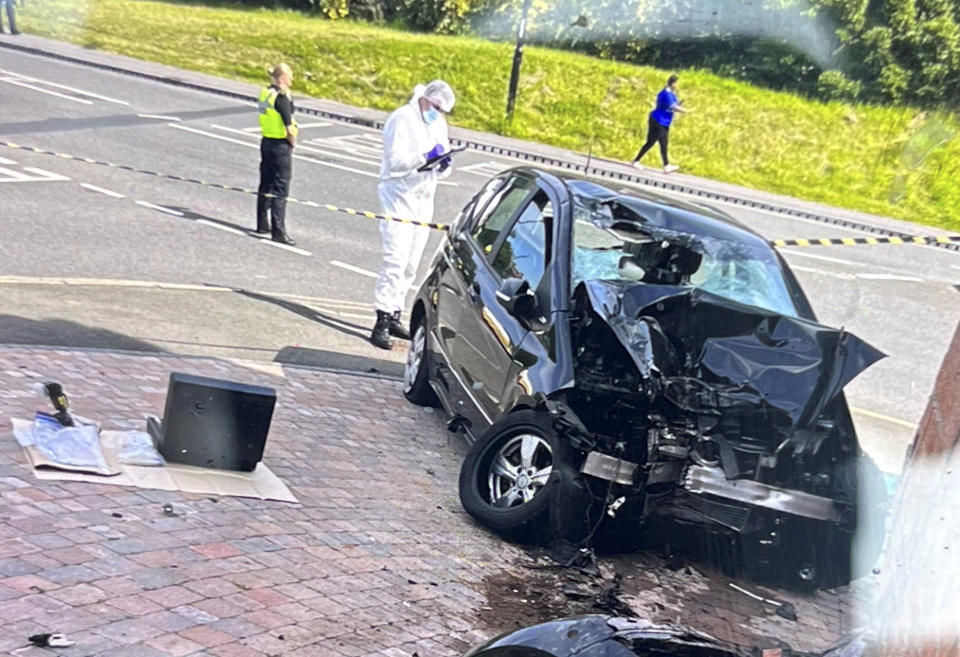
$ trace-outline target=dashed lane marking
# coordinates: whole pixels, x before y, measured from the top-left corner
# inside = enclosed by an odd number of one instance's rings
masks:
[[[88,190],[109,196],[115,198],[126,198],[126,196],[122,194],[87,183],[80,183],[80,186]]]
[[[37,78],[11,71],[0,69],[0,73],[14,76],[17,78],[52,87],[115,104],[129,106],[129,102],[90,92],[73,87]]]
[[[145,201],[140,200],[136,200],[135,203],[141,206],[174,216],[182,217],[185,216],[181,212]]]
[[[178,117],[164,115],[150,114],[136,114],[140,118],[158,120],[162,121],[166,121],[179,122],[183,120]]]
[[[92,105],[92,101],[45,89],[11,77],[0,77],[0,82],[4,82],[13,85],[33,90],[38,92],[81,104]]]
[[[375,279],[378,278],[378,274],[374,272],[342,262],[338,260],[333,260],[329,263],[334,266],[366,277]]]
[[[212,221],[204,219],[197,219],[196,223],[221,230],[227,232],[242,236],[246,236],[249,234],[244,231]]]
[[[920,282],[924,282],[924,279],[918,277],[905,275],[878,273],[859,273],[855,275],[861,279],[871,280],[886,281]]]
[[[861,267],[864,264],[839,258],[790,249],[781,248],[780,251],[785,255],[798,256],[822,261],[851,266]]]
[[[312,256],[311,252],[290,245],[284,244],[280,242],[276,242],[271,239],[265,239],[261,238],[258,241],[271,246],[282,249],[304,256]]]

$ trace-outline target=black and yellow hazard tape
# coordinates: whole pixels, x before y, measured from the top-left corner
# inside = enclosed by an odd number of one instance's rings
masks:
[[[960,244],[960,236],[950,235],[904,235],[899,236],[775,239],[768,242],[775,248],[792,247],[881,245],[888,244],[897,245],[912,244],[929,245]],[[0,140],[0,146],[76,161],[133,172],[155,177],[257,196],[259,196],[258,190],[212,182],[102,161]],[[449,231],[449,224],[425,222],[336,206],[332,204],[298,199],[287,196],[288,202],[308,207],[325,209],[329,211],[372,219],[396,222],[443,231]],[[264,194],[264,198],[275,198],[274,194]]]
[[[939,236],[924,236],[920,235],[906,236],[895,236],[831,238],[790,239],[786,240],[780,239],[769,241],[775,247],[843,246],[875,245],[892,244],[896,245],[909,244],[921,244],[928,245],[939,244],[960,243],[960,236],[947,235]]]
[[[112,168],[170,180],[241,193],[256,196],[260,196],[257,190],[207,181],[170,174],[78,156],[5,141],[0,141],[0,146],[46,155],[54,156],[63,159]],[[286,200],[291,203],[298,204],[306,207],[319,208],[334,212],[372,219],[383,220],[423,227],[435,230],[445,231],[449,230],[449,224],[425,222],[336,206],[331,204],[299,199],[287,196]],[[268,193],[261,195],[266,198],[276,198],[276,195]]]

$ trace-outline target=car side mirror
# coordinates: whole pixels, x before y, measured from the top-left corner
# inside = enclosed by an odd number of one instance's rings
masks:
[[[522,279],[508,278],[501,283],[496,293],[497,301],[513,316],[519,319],[526,320],[534,319],[536,312],[536,298],[528,283]]]

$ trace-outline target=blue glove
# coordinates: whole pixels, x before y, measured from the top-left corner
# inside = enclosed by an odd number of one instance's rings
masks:
[[[425,157],[428,161],[438,156],[444,154],[445,150],[443,146],[438,143],[432,150],[425,154]]]

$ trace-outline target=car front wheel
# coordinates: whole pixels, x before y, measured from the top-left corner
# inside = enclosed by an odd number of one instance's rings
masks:
[[[427,342],[427,320],[425,315],[414,325],[404,371],[403,390],[404,395],[408,401],[423,406],[438,407],[439,401],[429,382],[429,352]]]
[[[542,414],[532,410],[521,410],[503,417],[480,436],[469,452],[462,465],[459,480],[460,499],[466,511],[473,517],[497,533],[511,540],[527,541],[542,537],[550,518],[550,508],[556,460],[559,456],[559,446],[556,434],[548,419]]]

